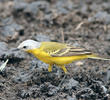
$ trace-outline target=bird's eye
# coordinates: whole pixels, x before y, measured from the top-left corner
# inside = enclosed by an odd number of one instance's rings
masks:
[[[24,49],[28,48],[26,47],[28,46],[23,46]]]

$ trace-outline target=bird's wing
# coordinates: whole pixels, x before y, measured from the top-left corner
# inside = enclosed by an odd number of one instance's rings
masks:
[[[50,56],[55,54],[61,50],[65,48],[66,48],[66,44],[54,42],[42,42],[40,49],[49,54]]]
[[[80,48],[69,47],[65,47],[67,48],[62,49],[56,53],[51,56],[58,57],[63,57],[74,56],[87,55],[91,55],[92,53],[88,50]]]
[[[42,50],[50,55],[50,56],[55,57],[63,57],[72,56],[87,55],[91,55],[92,53],[88,50],[81,48],[77,48],[66,44],[54,42],[43,42],[41,46]]]

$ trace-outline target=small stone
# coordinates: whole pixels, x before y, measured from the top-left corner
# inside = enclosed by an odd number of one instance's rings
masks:
[[[4,84],[2,83],[0,83],[0,92],[4,92],[3,91],[5,88]]]
[[[76,66],[80,66],[84,64],[84,62],[80,61],[79,61],[75,63]]]
[[[52,85],[48,82],[46,83],[42,85],[41,85],[40,89],[41,93],[42,93],[49,97],[55,95],[57,93],[58,89],[58,88]]]
[[[15,0],[14,3],[14,7],[12,8],[16,11],[23,11],[29,4],[25,2],[20,2],[19,0]]]
[[[34,39],[41,42],[44,41],[50,41],[50,37],[48,35],[42,34],[37,34],[37,36],[34,36]]]
[[[77,91],[76,98],[78,99],[91,100],[89,99],[94,100],[95,96],[95,94],[93,90],[89,88],[83,88],[83,89],[78,92]]]
[[[12,50],[16,48],[11,48],[13,49],[7,50],[7,51],[2,53],[0,57],[1,60],[4,60],[9,59],[9,63],[14,63],[19,62],[26,58],[26,53],[19,51],[14,51]]]
[[[17,96],[18,96],[24,99],[25,98],[29,97],[30,95],[28,91],[26,90],[19,90],[17,94]]]
[[[38,70],[36,71],[42,71],[43,69],[46,70],[48,69],[48,64],[45,63],[35,58],[35,60],[34,58],[31,62],[30,60],[30,65],[29,69],[33,71],[36,69]]]
[[[60,14],[65,14],[69,13],[69,10],[72,10],[74,7],[74,3],[70,1],[66,0],[60,0],[58,1],[57,1],[56,5],[57,13]]]
[[[13,77],[12,81],[15,83],[25,83],[31,80],[31,78],[32,74],[27,73],[24,71],[22,72],[20,72],[19,75]]]
[[[78,86],[79,82],[75,80],[72,78],[70,79],[66,82],[63,83],[62,87],[66,89],[67,90],[72,89],[74,87]]]
[[[110,34],[108,34],[105,36],[105,40],[110,41]]]
[[[107,80],[110,80],[110,70],[107,70]]]
[[[105,23],[106,24],[110,24],[110,14],[106,13],[108,12],[102,12],[100,11],[96,13],[93,17],[89,17],[88,20],[89,22],[100,21]]]
[[[67,96],[67,100],[77,100],[76,97],[77,96],[71,97],[72,96]]]
[[[15,23],[14,23],[12,24],[11,24],[4,26],[2,32],[1,32],[4,36],[8,37],[12,37],[17,33],[15,32],[19,32],[24,29],[23,28],[22,26]]]
[[[48,94],[48,96],[52,96],[58,93],[57,92],[59,89],[56,87],[52,85],[50,85],[49,88],[50,88]]]
[[[44,1],[37,1],[30,3],[24,10],[25,13],[30,13],[31,14],[32,12],[33,15],[37,15],[37,14],[39,10],[40,9],[41,9],[45,12],[48,12],[49,8],[48,10],[49,5],[48,2]]]
[[[103,8],[107,10],[109,10],[110,8],[110,2],[106,2],[108,3],[104,2],[102,5]]]
[[[4,42],[0,42],[0,48],[1,46],[0,51],[0,59],[1,57],[8,49],[8,45]]]

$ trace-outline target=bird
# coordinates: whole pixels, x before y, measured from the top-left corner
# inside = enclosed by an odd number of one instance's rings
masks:
[[[40,42],[33,40],[30,39],[26,40],[22,42],[18,45],[17,49],[25,51],[25,52],[33,54],[34,56],[43,62],[48,64],[49,65],[48,67],[48,71],[51,72],[52,72],[52,69],[53,65],[57,65],[59,67],[63,70],[65,74],[69,72],[67,70],[65,66],[65,65],[69,64],[75,61],[89,58],[94,59],[106,60],[110,60],[110,59],[103,58],[98,56],[94,53],[91,52],[91,51],[84,48],[76,47],[72,47],[74,46],[65,43],[53,42]]]

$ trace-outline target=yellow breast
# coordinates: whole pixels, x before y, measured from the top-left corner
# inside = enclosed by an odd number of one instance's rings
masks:
[[[52,59],[51,61],[52,57],[51,56],[39,49],[32,49],[34,50],[29,50],[26,52],[31,53],[40,60],[48,64],[53,64]]]

